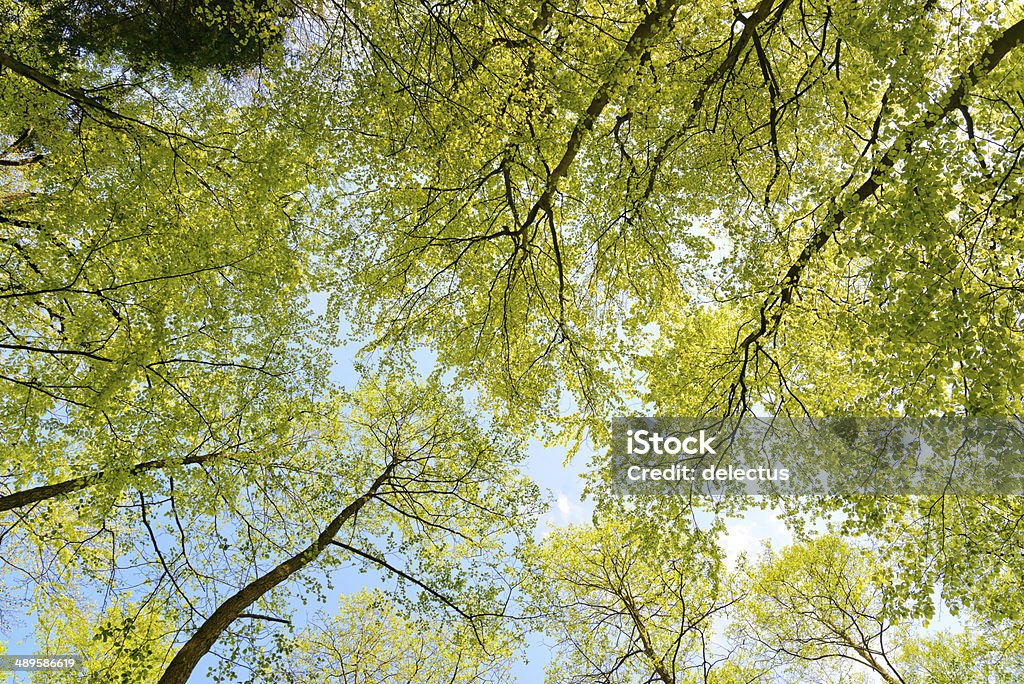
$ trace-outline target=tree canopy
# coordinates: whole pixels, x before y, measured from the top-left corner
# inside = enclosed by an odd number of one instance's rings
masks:
[[[221,2],[0,0],[0,598],[0,630],[27,616],[40,651],[86,655],[83,673],[38,672],[39,681],[185,682],[206,670],[226,681],[512,681],[531,639],[550,640],[549,682],[1020,681],[1024,494],[832,497],[754,500],[626,494],[607,478],[612,417],[642,414],[740,420],[751,417],[952,416],[1008,418],[1012,433],[1024,408],[1024,231],[1021,224],[1024,76],[1024,11],[1014,3],[880,0],[763,0],[742,4],[553,2]],[[546,528],[542,495],[522,464],[532,438],[562,447],[588,481],[592,522]],[[727,560],[721,511],[754,513],[772,505],[797,537],[789,547]],[[928,626],[941,611],[956,613],[961,629],[938,631]],[[360,570],[373,586],[349,592]],[[308,620],[306,600],[329,609]]]
[[[107,55],[115,53],[135,67],[163,64],[179,70],[197,68],[214,68],[226,73],[259,66],[281,50],[288,21],[293,9],[291,3],[260,0],[60,0],[26,0],[23,20],[35,29],[45,53],[53,64],[67,63],[85,52]]]

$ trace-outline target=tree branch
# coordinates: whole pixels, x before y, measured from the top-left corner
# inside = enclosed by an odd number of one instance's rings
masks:
[[[867,178],[854,192],[850,199],[854,203],[862,203],[875,194],[882,186],[882,178],[894,165],[899,155],[909,153],[918,140],[942,121],[946,116],[960,108],[970,89],[993,70],[1009,52],[1024,43],[1024,19],[1005,30],[941,99],[942,105],[906,127],[870,171]],[[824,224],[814,231],[795,260],[787,270],[781,282],[778,294],[766,297],[759,310],[759,325],[741,341],[738,348],[743,351],[743,360],[738,379],[732,383],[729,404],[737,389],[741,389],[741,404],[745,399],[745,377],[751,354],[756,353],[762,339],[777,330],[785,311],[791,303],[807,266],[841,227],[847,216],[845,209],[836,208]]]
[[[338,533],[344,524],[353,517],[376,495],[377,491],[391,476],[394,469],[401,461],[394,457],[381,474],[362,495],[353,501],[336,516],[310,545],[279,564],[269,572],[255,579],[222,603],[187,641],[176,654],[160,679],[158,684],[185,684],[201,658],[209,651],[220,636],[249,606],[281,584],[294,574],[315,561]]]
[[[0,497],[0,512],[23,507],[65,495],[91,487],[108,477],[112,471],[101,471],[96,473],[67,480],[57,483],[36,487]],[[127,470],[129,474],[134,475],[179,464],[183,465],[204,464],[224,455],[225,450],[212,453],[189,456],[179,461],[172,458],[153,460],[138,464]]]

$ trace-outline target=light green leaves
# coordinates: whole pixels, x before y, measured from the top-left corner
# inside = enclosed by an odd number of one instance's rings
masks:
[[[681,521],[677,526],[659,526],[629,521],[631,516],[591,526],[572,526],[552,532],[528,552],[526,590],[532,599],[528,606],[537,627],[557,645],[546,681],[592,681],[627,682],[639,679],[668,683],[694,680],[714,668],[716,659],[709,648],[723,611],[732,600],[724,589],[721,555],[708,531],[695,529]]]

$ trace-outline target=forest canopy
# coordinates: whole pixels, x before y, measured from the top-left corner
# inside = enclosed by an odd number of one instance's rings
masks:
[[[664,0],[614,4],[541,0],[430,2],[0,0],[0,631],[29,630],[34,652],[85,656],[83,669],[32,674],[37,682],[333,681],[494,682],[521,680],[528,645],[544,640],[549,682],[1017,682],[1024,678],[1024,493],[736,498],[649,496],[616,488],[607,475],[615,416],[692,416],[729,422],[883,416],[1003,418],[1017,435],[1024,405],[1024,177],[1024,9],[1018,3],[789,0],[709,4]],[[537,440],[553,446],[586,483],[588,520],[556,525],[539,476],[523,465]],[[767,516],[785,521],[793,544],[728,556],[726,516]],[[19,653],[4,637],[0,655]]]

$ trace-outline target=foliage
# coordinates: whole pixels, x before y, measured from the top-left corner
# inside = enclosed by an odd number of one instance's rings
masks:
[[[341,13],[357,52],[344,75],[350,150],[347,181],[363,192],[349,203],[337,244],[347,275],[340,288],[363,332],[382,343],[415,342],[436,346],[442,362],[474,380],[508,412],[558,417],[554,394],[569,389],[584,418],[600,422],[630,396],[638,369],[651,375],[649,404],[670,408],[685,386],[702,412],[745,412],[757,405],[803,411],[888,407],[910,411],[1010,411],[1020,400],[1019,274],[1015,271],[1018,169],[1012,141],[1018,130],[1014,94],[1022,66],[1017,47],[1024,33],[1014,9],[896,3],[854,4],[765,2],[743,11],[710,4],[691,11],[670,1],[566,11],[554,4],[446,7],[430,12],[399,4],[366,6]],[[725,325],[694,364],[685,350],[701,338],[705,315]]]
[[[134,604],[112,605],[103,610],[89,610],[71,596],[64,596],[45,605],[41,610],[37,641],[42,651],[52,654],[74,655],[82,660],[82,666],[70,670],[38,672],[32,681],[53,683],[74,682],[128,684],[132,682],[153,681],[165,664],[170,647],[171,624],[155,604]]]
[[[402,614],[402,610],[377,591],[363,591],[341,599],[335,615],[306,629],[289,645],[290,655],[283,671],[287,681],[303,684],[323,683],[374,684],[396,681],[459,684],[484,681],[496,683],[509,682],[508,663],[496,655],[494,642],[485,651],[465,625],[447,624],[442,620],[428,624],[419,624]],[[275,670],[265,674],[266,682],[281,681],[282,671]]]
[[[269,57],[280,50],[290,9],[288,4],[270,0],[186,0],[28,0],[25,5],[37,13],[41,40],[55,48],[51,63],[56,65],[70,60],[85,51],[107,56],[115,52],[135,67],[166,65],[176,70],[214,68],[226,71],[238,71],[270,62]]]
[[[556,644],[555,655],[546,675],[549,682],[613,682],[658,681],[666,683],[703,681],[715,668],[717,658],[712,645],[716,618],[733,600],[723,588],[722,557],[709,532],[685,525],[658,527],[618,519],[588,527],[571,526],[553,532],[534,548],[530,548],[525,562],[530,574],[526,588],[532,599],[529,609],[542,632],[550,636]]]
[[[924,631],[920,622],[905,619],[904,594],[893,590],[892,570],[900,565],[902,554],[890,554],[853,545],[832,535],[786,548],[777,554],[767,554],[756,564],[745,568],[748,596],[741,604],[738,618],[731,627],[735,639],[745,647],[743,657],[763,673],[763,681],[836,681],[840,671],[851,681],[918,682],[1009,682],[1018,680],[1021,666],[1018,637],[985,621],[971,620],[969,629],[957,633]]]
[[[1020,680],[1024,511],[1019,496],[826,498],[783,502],[799,543],[730,572],[705,500],[621,497],[600,469],[614,413],[715,416],[1019,415],[1024,395],[1020,138],[1024,19],[1015,3],[816,0],[705,4],[658,0],[620,4],[518,0],[502,3],[35,0],[0,0],[0,561],[0,588],[40,617],[36,641],[92,654],[86,679],[185,682],[212,652],[216,677],[433,681],[509,680],[527,629],[554,640],[549,681],[690,682]],[[576,448],[588,437],[599,451],[589,478],[597,509],[591,524],[566,526],[534,539],[540,497],[519,467],[526,438],[538,436]],[[302,601],[328,602],[357,568],[379,586],[344,598],[315,626],[300,623]],[[362,347],[358,387],[346,391],[332,382],[329,350],[345,341]],[[937,604],[958,614],[963,632],[928,631]],[[424,354],[437,368],[417,378],[410,370]],[[835,522],[826,536],[803,535],[824,517]]]

